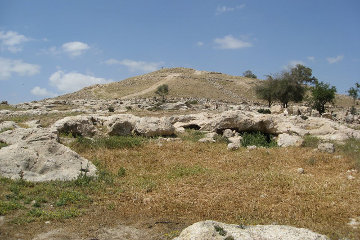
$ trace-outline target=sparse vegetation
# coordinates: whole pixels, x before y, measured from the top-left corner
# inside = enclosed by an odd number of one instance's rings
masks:
[[[348,90],[348,94],[352,99],[353,97],[354,104],[353,102],[354,106],[356,101],[359,97],[360,89],[360,85],[359,83],[355,83],[355,87],[356,88],[352,87]]]
[[[73,142],[69,145],[73,148],[78,152],[82,152],[86,150],[87,149],[96,149],[100,148],[113,149],[130,148],[132,147],[141,146],[146,140],[146,138],[138,136],[110,136],[108,137],[101,137],[93,139],[83,137],[79,137]]]
[[[350,157],[353,163],[353,167],[360,171],[360,140],[352,138],[345,142],[345,144],[340,144],[336,147],[338,148],[344,153]]]
[[[185,129],[185,132],[180,134],[179,136],[182,140],[196,142],[202,138],[206,137],[204,132],[193,129]]]
[[[325,234],[334,239],[344,238],[359,239],[360,232],[346,225],[350,217],[360,215],[360,195],[357,182],[347,180],[343,174],[354,166],[353,158],[348,157],[347,152],[355,154],[354,144],[348,144],[349,150],[342,153],[344,157],[339,159],[334,155],[310,151],[305,148],[272,148],[249,151],[242,149],[238,151],[229,151],[221,144],[202,144],[190,141],[180,142],[164,142],[162,147],[155,142],[150,141],[144,143],[141,148],[87,148],[82,151],[82,156],[93,161],[99,169],[98,178],[86,178],[86,185],[79,184],[79,180],[64,182],[57,181],[40,183],[31,183],[24,181],[0,178],[0,200],[5,208],[7,221],[4,226],[7,230],[17,232],[20,224],[29,228],[37,225],[42,221],[51,220],[53,225],[70,223],[75,229],[83,227],[83,221],[98,224],[111,224],[118,219],[135,217],[137,221],[149,222],[147,216],[155,216],[159,219],[185,219],[187,223],[207,219],[248,225],[276,223],[306,228]],[[298,174],[294,170],[302,164],[308,166],[306,178]],[[126,169],[126,175],[117,175],[120,168]],[[316,164],[309,165],[309,159],[316,159]],[[38,207],[33,206],[34,201],[40,203]],[[81,216],[81,221],[71,220]],[[279,206],[279,198],[283,202]]]

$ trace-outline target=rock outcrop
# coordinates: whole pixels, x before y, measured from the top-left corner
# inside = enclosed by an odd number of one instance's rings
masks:
[[[0,141],[10,145],[0,149],[0,175],[14,179],[22,178],[26,180],[33,181],[68,180],[72,180],[78,177],[80,173],[85,173],[89,176],[95,176],[96,172],[96,167],[89,161],[76,153],[67,147],[59,143],[57,134],[47,129],[31,128],[27,129],[21,128],[7,131],[0,134]]]
[[[247,227],[236,225],[230,224],[226,224],[214,221],[210,221],[206,221],[198,222],[184,229],[178,237],[174,238],[174,240],[195,240],[199,239],[204,240],[222,240],[226,239],[243,240],[258,240],[260,239],[267,240],[329,240],[326,236],[313,232],[307,229],[288,226],[278,225],[267,225],[245,226]]]

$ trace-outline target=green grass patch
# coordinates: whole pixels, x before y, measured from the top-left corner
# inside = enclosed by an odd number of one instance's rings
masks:
[[[320,139],[314,136],[310,135],[305,135],[304,138],[303,142],[301,146],[304,147],[318,148],[317,147],[320,141]]]
[[[198,165],[192,166],[188,166],[176,165],[171,169],[169,174],[168,177],[170,179],[174,179],[192,176],[203,174],[203,173],[207,172],[207,169],[203,167]]]
[[[44,210],[36,208],[32,208],[34,209],[29,210],[27,214],[28,217],[35,221],[36,220],[45,220],[43,221],[52,220],[58,220],[67,219],[79,216],[81,213],[81,211],[77,209],[73,208],[67,209],[56,209],[52,211],[48,210]]]
[[[78,203],[84,201],[88,201],[89,199],[87,196],[82,193],[75,191],[65,191],[60,194],[58,199],[55,204],[57,206],[64,206],[68,205],[72,203],[73,204]]]
[[[264,134],[260,132],[246,132],[242,134],[242,136],[241,145],[244,147],[250,146],[265,147],[269,148],[271,147],[275,147],[278,145],[277,144],[272,135],[268,134]]]
[[[185,132],[180,134],[179,136],[181,139],[185,141],[198,142],[200,139],[205,137],[205,133],[201,131],[193,129],[186,129]]]
[[[107,137],[91,139],[82,137],[78,137],[77,140],[70,144],[70,147],[74,149],[77,152],[83,152],[89,149],[96,149],[100,148],[115,149],[132,148],[134,147],[141,146],[147,139],[143,137],[137,136],[109,136],[111,137]]]
[[[14,201],[4,201],[0,200],[0,215],[5,215],[9,213],[11,211],[24,208],[21,204],[13,200]]]

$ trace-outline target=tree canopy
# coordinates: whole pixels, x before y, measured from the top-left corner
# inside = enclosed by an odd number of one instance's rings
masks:
[[[303,65],[299,64],[298,63],[295,67],[291,68],[290,72],[291,76],[293,79],[294,80],[301,84],[316,84],[317,80],[318,81],[316,77],[312,76],[312,69]]]

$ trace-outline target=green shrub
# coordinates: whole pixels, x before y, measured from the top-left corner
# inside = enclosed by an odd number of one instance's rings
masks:
[[[245,147],[254,145],[258,147],[276,147],[277,145],[276,141],[274,140],[272,135],[268,134],[264,134],[260,132],[244,132],[242,136],[241,145]]]
[[[267,114],[271,114],[271,113],[270,109],[260,109],[259,108],[258,113]]]
[[[320,139],[314,136],[308,135],[306,135],[303,140],[302,147],[306,147],[317,148],[318,145],[320,141]]]
[[[8,146],[6,143],[0,142],[0,150],[3,146],[4,147]]]
[[[114,112],[115,110],[113,106],[109,106],[108,109],[109,112]]]

